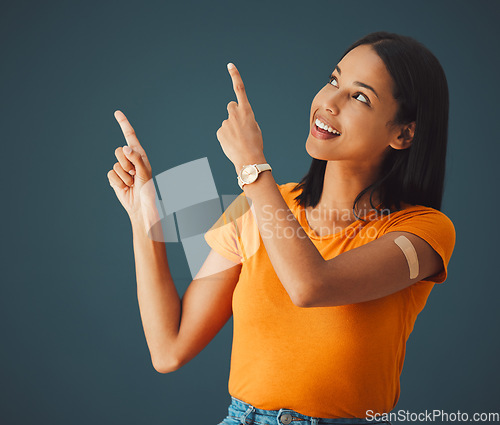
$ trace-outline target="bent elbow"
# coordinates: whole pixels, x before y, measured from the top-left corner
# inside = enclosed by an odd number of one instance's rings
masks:
[[[294,301],[293,299],[292,301],[294,305],[301,308],[304,308],[311,307],[305,298],[301,298],[295,297]]]
[[[179,369],[182,365],[181,363],[174,359],[167,359],[155,360],[153,359],[152,363],[154,368],[158,373],[165,374],[173,372]]]
[[[293,304],[298,307],[305,308],[310,307],[309,303],[308,298],[305,294],[301,293],[297,293],[292,296],[290,296],[290,298]]]
[[[296,290],[294,294],[290,295],[290,298],[295,306],[302,308],[309,308],[315,306],[315,300],[318,296],[316,287],[314,283],[309,284],[305,284],[300,286],[301,290]]]

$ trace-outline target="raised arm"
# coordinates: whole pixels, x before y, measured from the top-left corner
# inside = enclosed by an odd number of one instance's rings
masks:
[[[174,371],[193,358],[210,342],[232,315],[232,294],[239,277],[241,265],[230,261],[211,250],[201,270],[189,286],[181,301],[169,269],[165,243],[152,236],[149,230],[159,217],[156,207],[151,167],[146,154],[138,140],[134,130],[122,112],[116,111],[115,115],[127,142],[127,146],[116,148],[115,153],[118,161],[108,173],[108,179],[122,205],[128,214],[132,224],[137,286],[137,293],[141,318],[153,365],[158,372],[165,373]]]

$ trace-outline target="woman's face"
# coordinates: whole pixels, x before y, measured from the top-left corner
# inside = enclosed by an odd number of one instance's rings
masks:
[[[317,93],[311,105],[310,132],[306,142],[306,149],[311,157],[324,160],[343,160],[352,161],[357,165],[365,165],[378,168],[389,147],[400,149],[408,146],[398,139],[402,129],[385,125],[395,117],[398,106],[392,95],[392,79],[381,59],[369,45],[361,45],[350,51],[340,62],[333,72],[328,83]],[[342,133],[338,135],[323,131],[316,126],[317,119]]]

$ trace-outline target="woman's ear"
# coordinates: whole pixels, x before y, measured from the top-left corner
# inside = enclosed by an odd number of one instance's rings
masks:
[[[399,126],[398,130],[395,134],[394,138],[390,145],[393,148],[399,150],[409,148],[413,139],[415,131],[415,121],[407,124]]]

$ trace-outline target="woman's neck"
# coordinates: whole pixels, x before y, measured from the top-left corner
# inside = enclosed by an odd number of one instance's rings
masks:
[[[353,221],[357,220],[353,214],[352,210],[355,199],[360,192],[378,179],[379,172],[378,168],[367,166],[360,166],[359,162],[349,164],[344,161],[328,161],[326,167],[322,194],[319,203],[314,209],[317,210],[350,212]],[[373,209],[370,204],[370,198],[371,190],[367,191],[358,202],[356,212],[359,215],[363,215]],[[373,205],[376,207],[380,204],[379,193],[376,189],[372,198]]]

